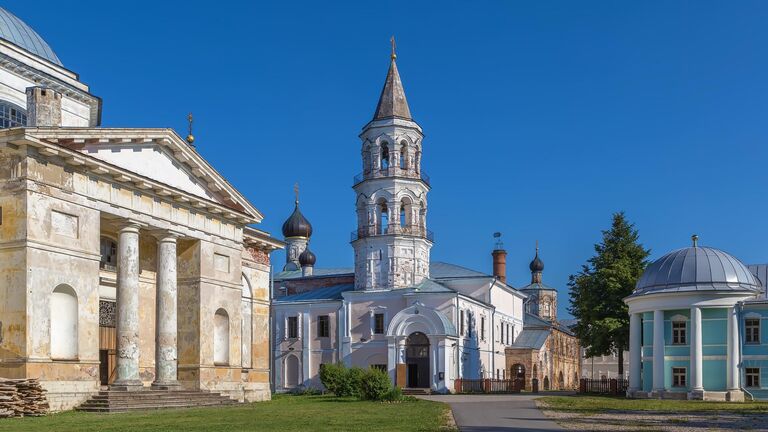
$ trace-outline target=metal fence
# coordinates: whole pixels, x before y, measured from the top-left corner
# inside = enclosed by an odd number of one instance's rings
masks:
[[[498,379],[457,379],[455,382],[455,389],[457,393],[516,393],[520,392],[523,386],[523,381],[518,379],[514,380]]]
[[[622,395],[626,393],[628,386],[628,380],[623,378],[619,379],[600,379],[598,380],[584,378],[580,380],[579,393],[593,393],[613,395]]]

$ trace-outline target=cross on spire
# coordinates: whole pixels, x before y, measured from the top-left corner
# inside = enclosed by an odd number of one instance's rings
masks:
[[[295,200],[296,205],[298,206],[299,200],[299,184],[297,181],[294,186]]]
[[[195,139],[192,133],[193,123],[193,116],[191,112],[190,112],[187,117],[188,123],[188,136],[186,137],[186,141],[191,145],[193,144]]]
[[[396,44],[394,34],[391,38],[391,45],[392,49],[391,54],[391,59],[394,60],[396,59]]]

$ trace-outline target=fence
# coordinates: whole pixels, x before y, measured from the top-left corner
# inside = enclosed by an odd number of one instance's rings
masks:
[[[599,379],[601,380],[587,379],[584,378],[580,380],[579,393],[595,393],[613,395],[623,395],[626,393],[628,386],[628,379]]]
[[[518,379],[516,380],[492,379],[457,379],[455,382],[455,389],[457,393],[516,393],[520,392],[523,386],[523,381]]]

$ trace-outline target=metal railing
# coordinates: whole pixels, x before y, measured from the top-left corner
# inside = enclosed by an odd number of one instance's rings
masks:
[[[431,181],[430,176],[423,171],[417,172],[415,170],[393,166],[391,167],[373,170],[366,172],[359,173],[353,177],[353,186],[367,179],[390,177],[402,177],[420,179],[429,186],[431,186]]]
[[[386,235],[399,235],[419,237],[423,237],[430,241],[434,242],[434,233],[431,231],[420,225],[406,225],[402,226],[397,224],[389,224],[389,225],[382,227],[378,225],[365,225],[360,227],[356,230],[352,231],[350,237],[352,242],[361,238]]]
[[[455,382],[455,389],[457,393],[519,393],[523,387],[523,380],[519,379],[457,379]]]
[[[619,379],[614,378],[608,379],[591,379],[581,378],[579,388],[579,393],[593,393],[613,395],[621,395],[625,394],[628,388],[628,380],[623,378]]]

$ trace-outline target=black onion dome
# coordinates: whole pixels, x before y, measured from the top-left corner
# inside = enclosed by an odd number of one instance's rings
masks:
[[[544,264],[542,260],[539,258],[538,253],[538,249],[535,256],[535,257],[529,266],[531,272],[543,272],[544,268]]]
[[[298,203],[297,201],[295,209],[289,218],[284,223],[282,227],[282,232],[284,237],[311,237],[312,233],[312,227],[310,223],[303,215],[299,209]]]
[[[302,267],[309,266],[311,267],[315,265],[316,261],[316,256],[308,247],[299,255],[299,262]]]

